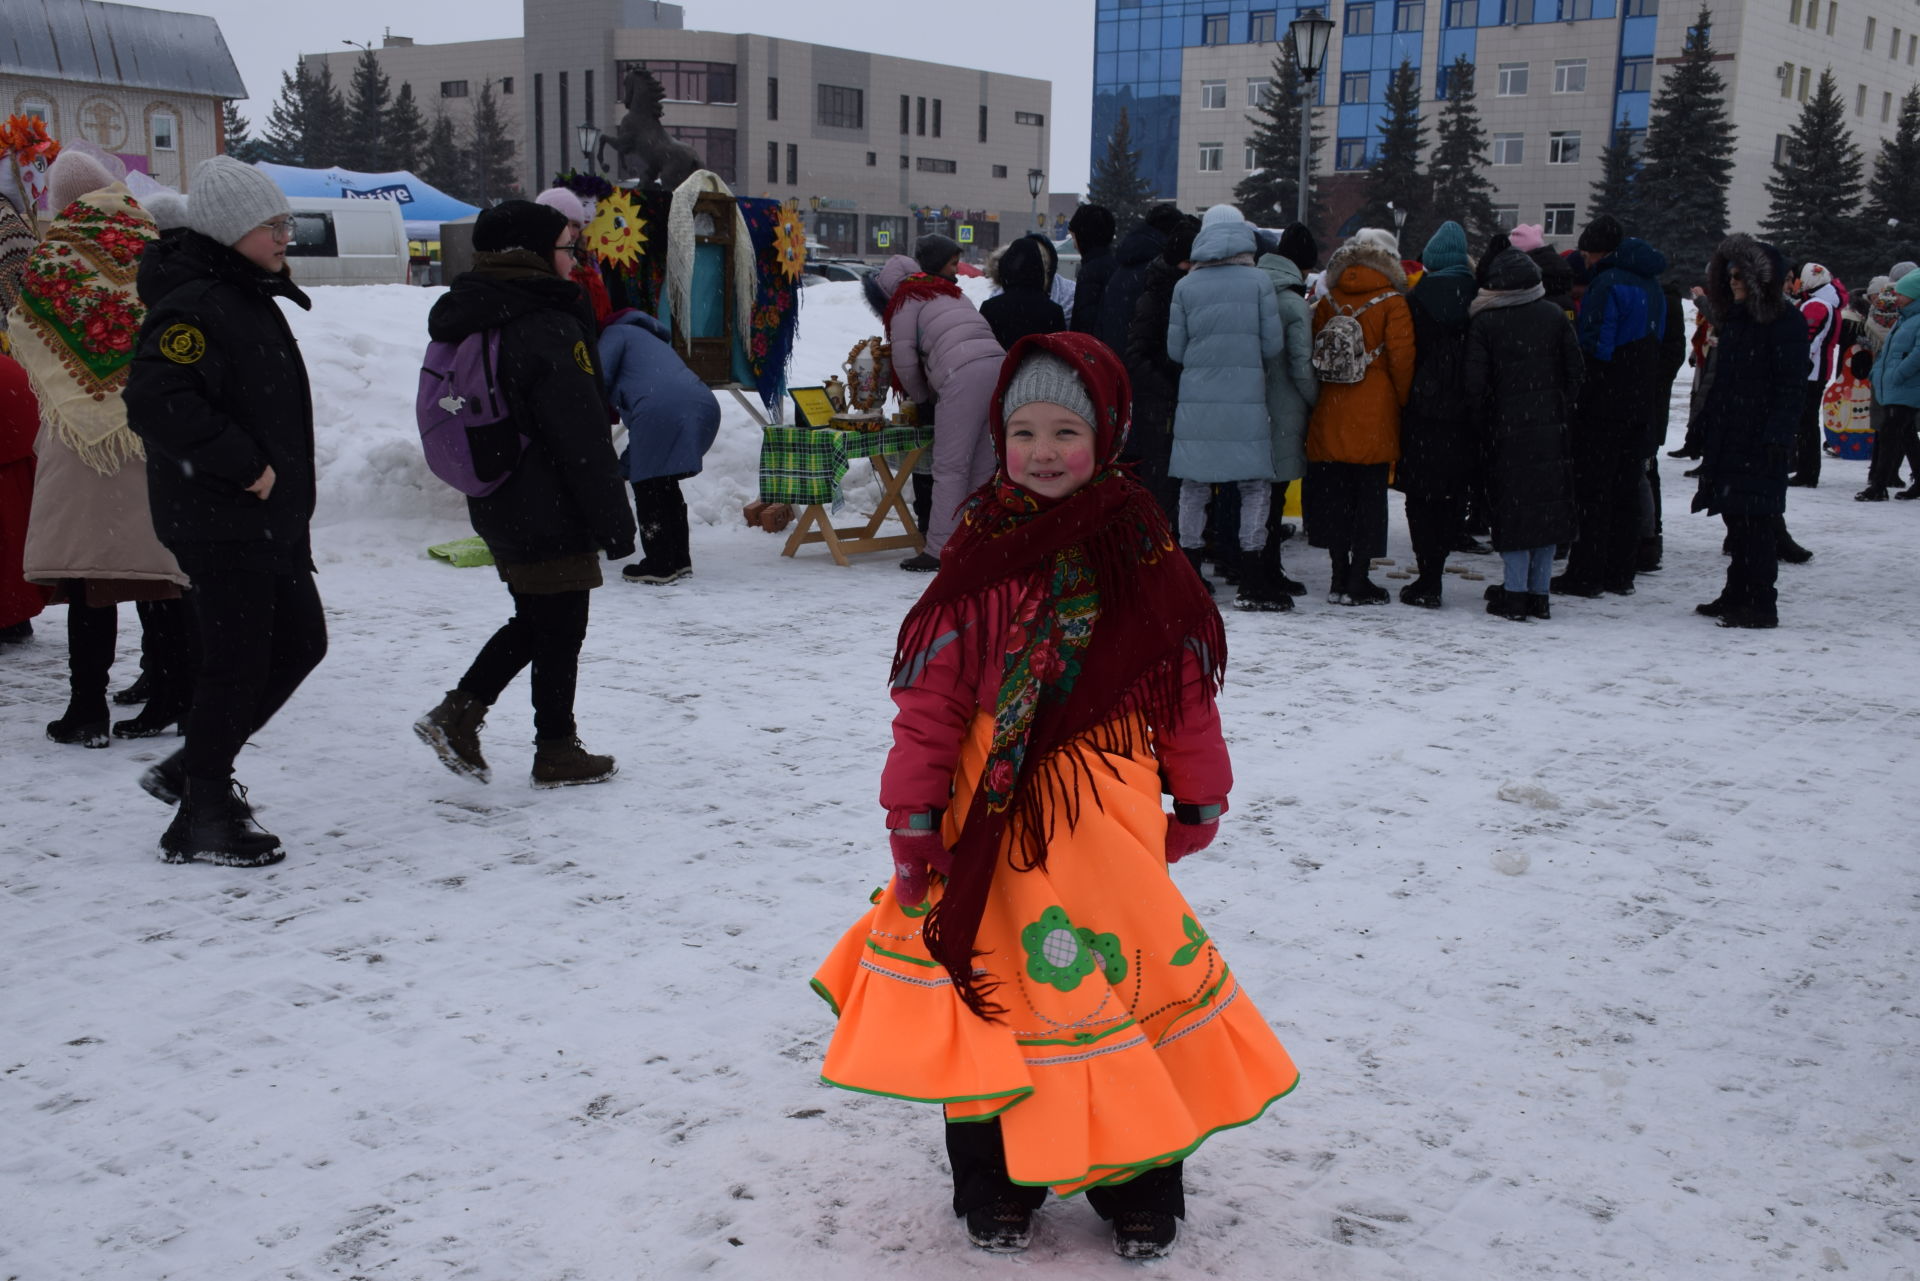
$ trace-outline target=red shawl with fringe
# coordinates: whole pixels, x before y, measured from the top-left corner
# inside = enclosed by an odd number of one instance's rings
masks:
[[[1131,396],[1125,369],[1110,349],[1089,335],[1064,333],[1024,337],[1007,355],[993,401],[990,424],[1000,466],[992,479],[969,499],[961,525],[943,552],[941,570],[902,624],[893,667],[894,678],[943,631],[948,606],[1015,578],[1037,579],[1043,603],[1012,649],[977,655],[1002,671],[994,737],[981,784],[972,797],[945,893],[923,925],[928,950],[946,969],[966,1006],[983,1019],[1005,1012],[973,974],[976,934],[1010,828],[1006,858],[1016,872],[1043,867],[1055,823],[1075,824],[1084,774],[1103,766],[1100,752],[1129,752],[1134,713],[1151,726],[1177,723],[1186,697],[1186,653],[1194,652],[1210,692],[1219,688],[1226,661],[1225,631],[1214,603],[1179,549],[1158,504],[1117,461],[1126,433]],[[1005,469],[1005,427],[1001,404],[1008,382],[1025,357],[1041,350],[1075,367],[1094,405],[1099,467],[1085,486],[1058,502],[1043,499],[1009,481]],[[1001,642],[971,629],[960,643],[987,646]]]

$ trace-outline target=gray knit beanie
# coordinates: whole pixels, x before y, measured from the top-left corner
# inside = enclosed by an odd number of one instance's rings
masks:
[[[1888,274],[1891,278],[1896,283],[1905,276],[1916,269],[1916,264],[1910,261],[1903,261],[1895,264],[1890,268]]]
[[[208,159],[195,168],[189,185],[187,226],[225,246],[232,246],[258,226],[292,212],[286,195],[267,173],[224,155]]]
[[[962,252],[962,246],[955,240],[937,233],[930,233],[920,237],[915,243],[913,256],[922,273],[938,274],[946,264]]]
[[[1059,405],[1076,413],[1092,427],[1095,422],[1095,411],[1090,395],[1073,367],[1063,360],[1047,352],[1036,352],[1025,357],[1008,383],[1002,399],[1002,422],[1009,420],[1018,409],[1030,403],[1043,402]]]

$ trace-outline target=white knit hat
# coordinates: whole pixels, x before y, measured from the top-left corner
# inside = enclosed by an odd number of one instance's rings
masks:
[[[49,167],[47,177],[50,209],[56,216],[74,201],[90,193],[112,185],[118,180],[105,166],[85,151],[68,147]]]
[[[277,217],[292,213],[287,196],[267,173],[224,155],[208,159],[195,168],[189,187],[187,226],[223,245],[232,246],[257,227]]]
[[[188,202],[185,196],[176,192],[161,190],[139,199],[138,203],[152,216],[159,230],[165,231],[188,226]]]
[[[1038,402],[1052,403],[1073,411],[1090,425],[1094,425],[1095,411],[1089,392],[1072,365],[1048,352],[1032,352],[1023,358],[1014,375],[1008,381],[1002,400],[1002,421],[1009,419],[1020,408],[1027,404]]]

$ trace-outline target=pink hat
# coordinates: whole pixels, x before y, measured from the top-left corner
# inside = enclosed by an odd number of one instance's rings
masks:
[[[588,221],[584,205],[576,194],[564,187],[554,187],[541,192],[535,199],[535,203],[555,209],[571,222],[583,224]]]
[[[1538,224],[1518,224],[1509,233],[1509,240],[1511,247],[1524,253],[1529,253],[1545,244],[1543,226]]]

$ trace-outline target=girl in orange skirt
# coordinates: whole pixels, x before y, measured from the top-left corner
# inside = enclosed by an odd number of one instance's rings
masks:
[[[1226,659],[1221,619],[1150,496],[1116,462],[1126,435],[1129,388],[1121,362],[1097,339],[1065,332],[1021,339],[1004,362],[990,417],[999,469],[970,500],[937,577],[903,623],[893,668],[894,742],[882,779],[896,875],[823,963],[812,984],[839,1014],[822,1079],[843,1088],[944,1105],[956,1211],[979,1247],[1016,1252],[1030,1241],[1032,1214],[1048,1194],[1086,1191],[1123,1257],[1154,1258],[1170,1251],[1184,1207],[1181,1162],[1215,1131],[1251,1122],[1297,1082],[1297,1070],[1166,873],[1169,865],[1211,843],[1232,781],[1215,702]]]

